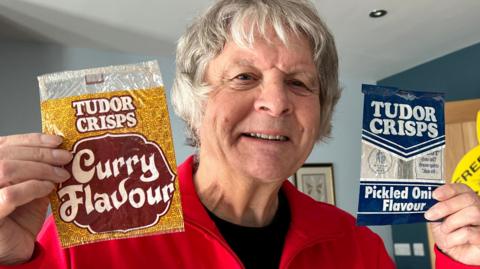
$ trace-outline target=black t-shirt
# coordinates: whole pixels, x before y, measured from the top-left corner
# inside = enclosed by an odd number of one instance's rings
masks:
[[[237,225],[226,221],[219,218],[207,210],[223,236],[229,245],[243,263],[246,269],[254,269],[258,268],[265,269],[275,269],[279,268],[280,261],[283,249],[285,238],[289,227],[290,219],[290,211],[286,197],[281,191],[279,194],[279,205],[276,213],[272,221],[268,226],[262,227],[246,227]]]

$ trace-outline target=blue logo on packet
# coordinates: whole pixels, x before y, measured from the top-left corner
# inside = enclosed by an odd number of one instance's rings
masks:
[[[386,87],[364,84],[361,89],[364,94],[364,114],[362,134],[362,139],[367,142],[390,152],[405,159],[410,159],[415,156],[444,145],[445,143],[444,112],[444,99],[443,94],[437,93],[406,91],[391,87]]]

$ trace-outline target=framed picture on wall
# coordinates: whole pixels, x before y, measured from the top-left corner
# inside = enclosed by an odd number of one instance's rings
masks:
[[[320,163],[318,164],[304,164],[295,174],[295,182],[298,189],[302,192],[308,195],[314,199],[318,201],[325,202],[330,204],[335,205],[334,178],[333,167],[333,163]]]

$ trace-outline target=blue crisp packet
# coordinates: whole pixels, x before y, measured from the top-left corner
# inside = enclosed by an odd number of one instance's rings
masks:
[[[432,190],[445,183],[444,168],[445,129],[444,122],[444,95],[440,93],[412,91],[389,87],[370,85],[362,85],[362,91],[364,95],[364,111],[363,116],[361,172],[359,202],[357,220],[357,225],[379,225],[421,222],[426,221],[423,214],[437,202],[432,197]]]

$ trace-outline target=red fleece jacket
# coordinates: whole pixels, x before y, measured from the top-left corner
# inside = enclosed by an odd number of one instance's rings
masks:
[[[12,268],[25,269],[41,268],[56,269],[101,269],[110,268],[123,269],[140,268],[144,269],[153,268],[211,269],[216,268],[243,268],[241,262],[225,241],[203,207],[195,191],[192,179],[192,156],[178,168],[180,182],[181,196],[185,222],[185,232],[127,239],[105,241],[61,250],[52,216],[48,218],[39,236],[34,255],[30,262]],[[317,202],[296,190],[287,180],[282,188],[288,200],[292,218],[285,242],[280,268],[314,268],[385,269],[394,268],[394,264],[386,252],[382,240],[366,227],[357,227],[352,216],[336,207]],[[479,268],[460,264],[437,252],[437,269]]]

